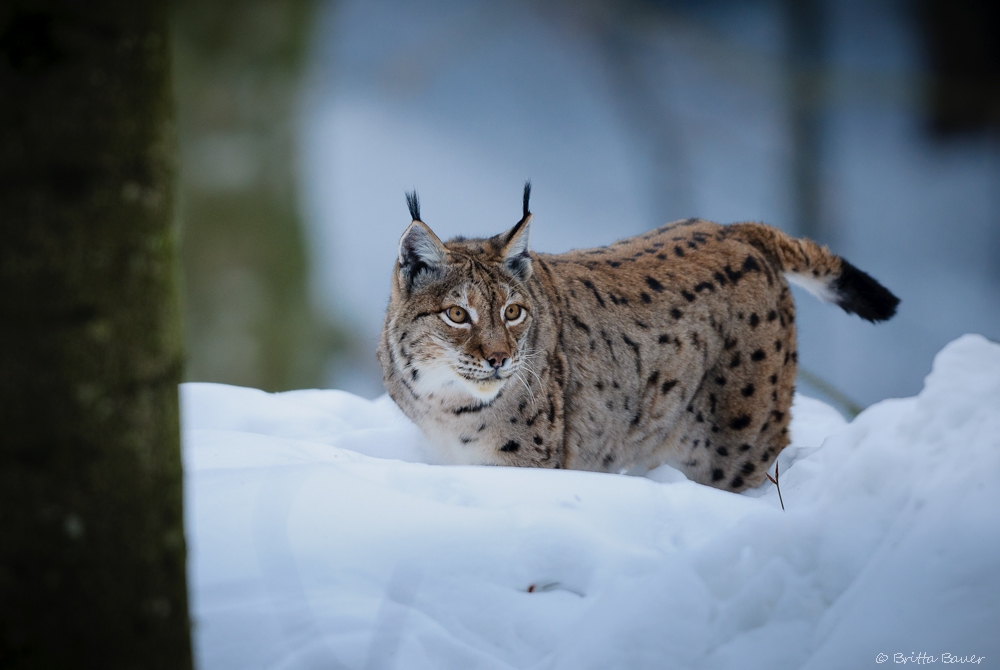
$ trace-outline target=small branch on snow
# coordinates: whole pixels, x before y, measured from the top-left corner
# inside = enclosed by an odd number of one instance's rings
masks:
[[[771,477],[770,473],[765,473],[768,479],[775,485],[777,489],[782,510],[784,511],[784,507],[780,489],[779,480],[778,478],[779,474],[779,470],[778,461],[779,460],[775,459],[775,477]]]

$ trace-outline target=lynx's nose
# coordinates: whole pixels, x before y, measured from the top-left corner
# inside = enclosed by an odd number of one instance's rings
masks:
[[[488,362],[495,370],[501,368],[509,359],[508,354],[501,352],[495,352],[490,354],[486,357]]]

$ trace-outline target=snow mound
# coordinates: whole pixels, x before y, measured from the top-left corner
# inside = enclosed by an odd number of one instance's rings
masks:
[[[792,444],[780,457],[783,512],[772,484],[740,496],[687,482],[678,471],[661,466],[644,477],[508,468],[428,465],[424,439],[385,396],[373,402],[338,391],[300,391],[278,394],[212,384],[186,384],[181,387],[192,600],[198,665],[203,670],[270,668],[567,668],[874,668],[878,654],[982,657],[981,667],[995,667],[1000,653],[1000,346],[978,336],[963,336],[939,353],[918,397],[880,402],[848,424],[828,405],[800,396],[793,407]]]

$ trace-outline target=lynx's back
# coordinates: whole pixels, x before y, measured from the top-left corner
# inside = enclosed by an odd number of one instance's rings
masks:
[[[735,491],[760,484],[776,455],[789,443],[788,424],[797,364],[794,303],[785,277],[801,284],[819,297],[874,322],[891,317],[899,300],[866,274],[808,240],[796,240],[762,224],[720,225],[696,219],[677,222],[606,247],[555,255],[532,253],[527,246],[531,219],[526,186],[522,220],[507,233],[488,239],[441,241],[422,223],[414,194],[411,200],[412,223],[402,238],[379,354],[387,390],[404,412],[420,426],[446,462],[568,468],[615,472],[670,463],[695,481]]]

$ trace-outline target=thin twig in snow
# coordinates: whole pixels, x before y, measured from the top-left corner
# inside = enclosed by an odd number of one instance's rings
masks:
[[[768,479],[775,485],[777,489],[782,510],[784,511],[784,507],[780,489],[779,480],[779,470],[778,461],[776,458],[775,463],[775,477],[772,478],[769,473],[765,473]]]

